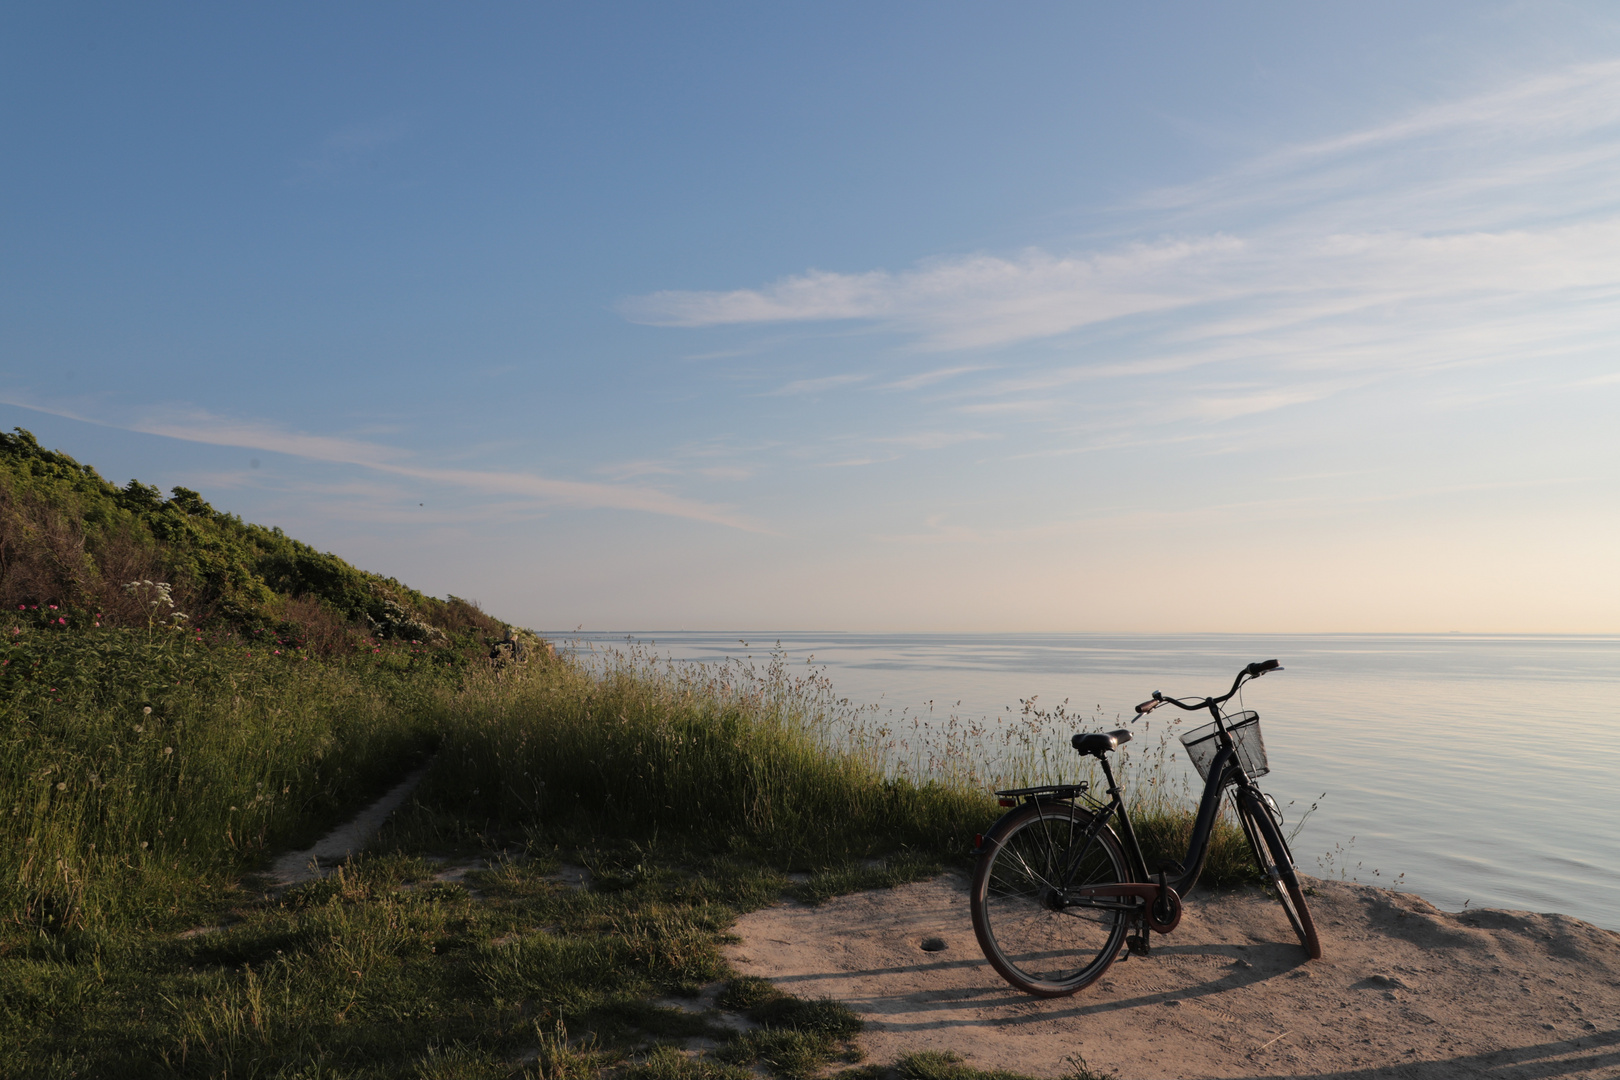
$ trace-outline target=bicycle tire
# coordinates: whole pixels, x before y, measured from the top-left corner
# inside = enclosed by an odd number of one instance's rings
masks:
[[[1276,894],[1292,927],[1310,959],[1321,959],[1322,951],[1314,921],[1289,849],[1276,824],[1263,807],[1254,807],[1240,802],[1239,815],[1260,871]]]
[[[1074,907],[1056,911],[1046,900],[1054,889],[1134,880],[1116,835],[1105,825],[1085,847],[1082,834],[1095,818],[1089,811],[1065,802],[1031,802],[1007,815],[984,841],[984,850],[975,869],[970,892],[971,917],[981,949],[992,967],[1012,986],[1039,997],[1069,996],[1096,980],[1109,968],[1121,949],[1132,917],[1123,912]],[[1072,863],[1075,870],[1065,876],[1063,868]]]

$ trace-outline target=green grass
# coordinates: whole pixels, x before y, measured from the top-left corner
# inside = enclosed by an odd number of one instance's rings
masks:
[[[497,674],[451,674],[397,642],[344,660],[292,660],[238,639],[106,629],[33,639],[28,676],[7,683],[0,765],[13,804],[0,820],[0,1076],[594,1077],[602,1073],[736,1080],[757,1070],[794,1080],[858,1059],[857,1020],[838,1003],[797,1001],[727,970],[719,949],[737,916],[791,894],[812,904],[846,892],[916,880],[966,862],[973,836],[1000,812],[986,790],[960,773],[920,777],[880,738],[862,734],[863,716],[782,669],[680,669],[623,658],[601,671],[545,659]],[[368,855],[323,879],[271,896],[252,874],[275,852],[306,842],[431,753],[432,773]],[[981,1080],[959,1063],[920,1054],[883,1072],[917,1080]],[[758,1026],[736,1035],[711,1013],[667,1006],[731,978],[716,1008],[746,1015]],[[1146,838],[1173,845],[1182,821],[1167,796],[1138,825]],[[553,879],[561,860],[586,867],[593,884],[582,890]],[[454,883],[434,877],[446,856],[480,867]]]

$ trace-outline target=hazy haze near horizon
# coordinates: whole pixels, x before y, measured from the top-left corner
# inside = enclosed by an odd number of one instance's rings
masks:
[[[1604,4],[1370,4],[1351,8],[1191,3],[1111,10],[1065,5],[663,5],[209,8],[14,7],[0,19],[0,122],[11,165],[0,178],[0,426],[22,426],[114,479],[193,487],[215,504],[438,594],[468,595],[503,617],[534,626],[979,630],[1620,632],[1620,15]]]

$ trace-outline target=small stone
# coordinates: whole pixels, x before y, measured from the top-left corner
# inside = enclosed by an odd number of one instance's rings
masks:
[[[929,937],[922,940],[919,947],[924,951],[929,952],[936,952],[946,950],[947,944],[941,937]]]

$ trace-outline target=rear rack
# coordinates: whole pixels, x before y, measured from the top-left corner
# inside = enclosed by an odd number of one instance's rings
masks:
[[[995,795],[1006,798],[1017,798],[1047,796],[1059,799],[1070,799],[1086,793],[1089,789],[1089,782],[1083,781],[1071,784],[1047,785],[995,791]]]

